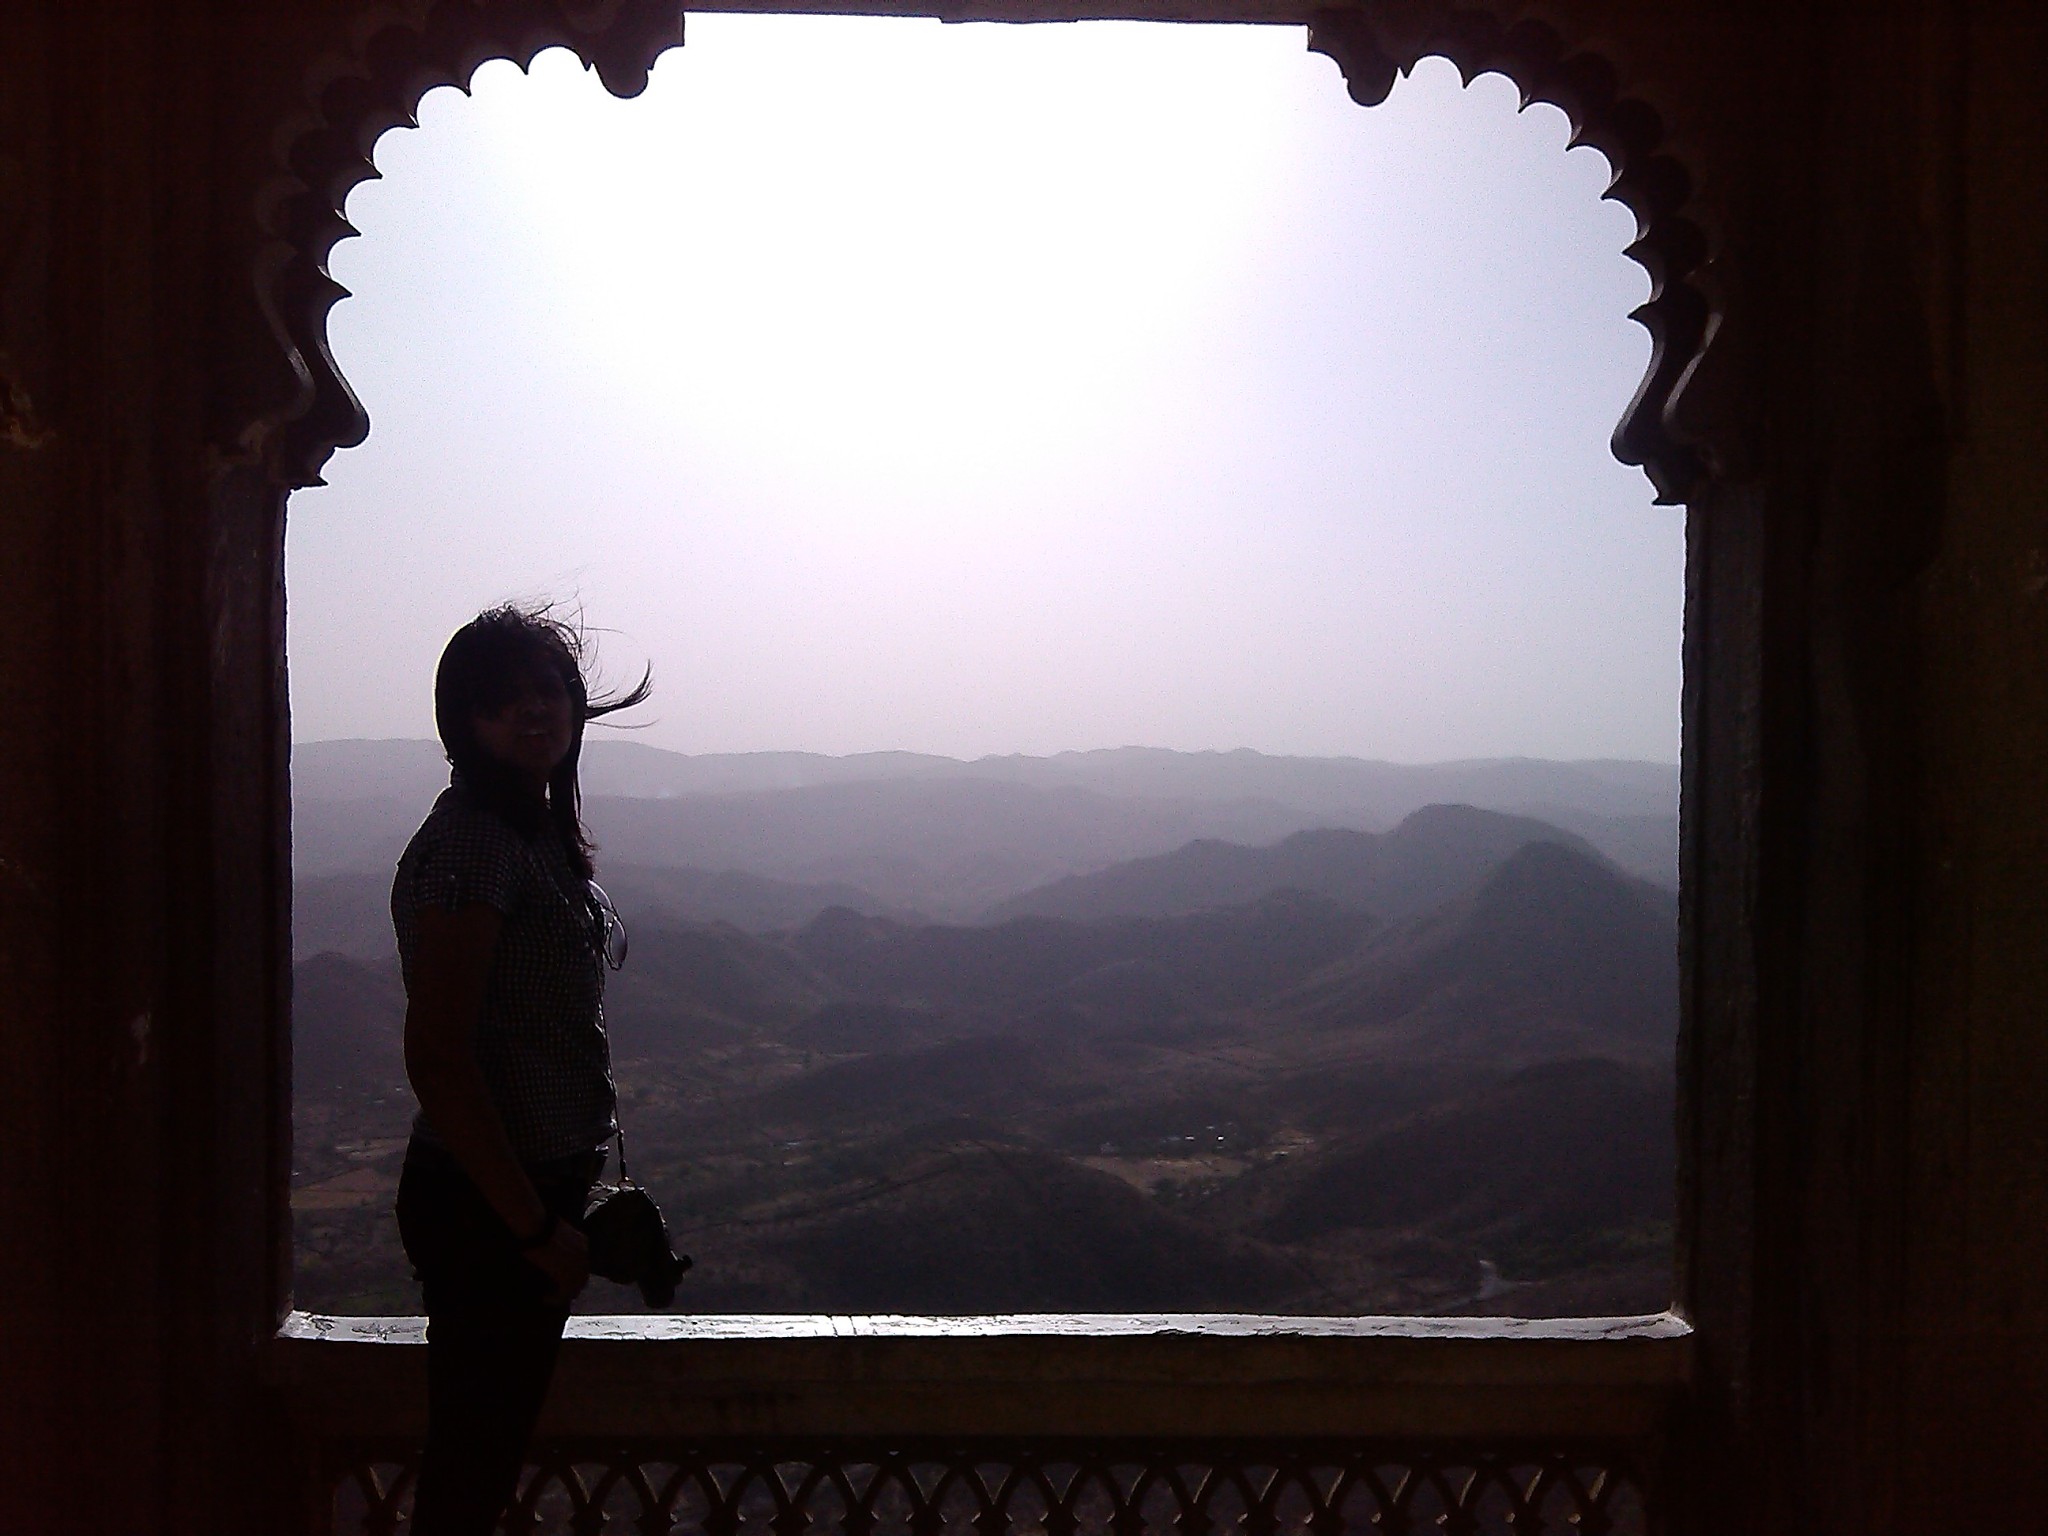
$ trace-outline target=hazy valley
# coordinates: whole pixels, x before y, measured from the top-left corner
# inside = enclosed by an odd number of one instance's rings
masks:
[[[1505,762],[1417,767],[1246,754],[1099,753],[962,763],[907,754],[690,758],[611,740],[594,744],[585,777],[604,881],[632,925],[632,956],[606,1003],[633,1160],[697,1262],[680,1302],[710,1311],[1644,1311],[1668,1301],[1675,1004],[1675,773],[1652,765]],[[299,749],[296,1016],[298,1304],[324,1310],[416,1310],[387,1209],[411,1108],[398,1047],[403,1007],[385,912],[390,864],[446,774],[429,743],[329,743]],[[629,1293],[599,1283],[589,1308],[629,1311]]]

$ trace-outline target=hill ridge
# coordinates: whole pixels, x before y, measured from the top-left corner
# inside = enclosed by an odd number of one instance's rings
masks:
[[[1379,834],[1341,827],[1309,828],[1263,846],[1200,838],[1171,851],[1064,878],[996,904],[982,915],[985,923],[1031,914],[1091,921],[1120,916],[1162,916],[1242,903],[1275,889],[1292,888],[1331,898],[1384,919],[1397,919],[1442,903],[1470,888],[1525,842],[1549,840],[1596,859],[1601,856],[1581,838],[1547,823],[1464,805],[1431,805],[1411,813],[1391,832]]]

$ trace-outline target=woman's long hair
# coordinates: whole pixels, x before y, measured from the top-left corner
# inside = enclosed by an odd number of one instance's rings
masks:
[[[580,756],[587,721],[643,703],[651,692],[651,667],[632,689],[621,695],[591,695],[583,667],[590,650],[580,630],[545,608],[508,604],[485,611],[454,633],[441,655],[435,678],[435,718],[445,753],[465,789],[530,840],[552,819],[574,872],[586,882],[593,876],[593,845],[581,819]],[[513,701],[539,667],[558,673],[571,703],[571,748],[549,779],[545,798],[536,796],[528,782],[486,750],[475,736],[474,717],[497,711]]]

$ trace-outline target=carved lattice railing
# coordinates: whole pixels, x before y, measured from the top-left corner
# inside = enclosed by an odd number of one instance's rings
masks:
[[[725,1536],[1185,1536],[1341,1536],[1347,1532],[1520,1536],[1569,1532],[1631,1536],[1654,1529],[1643,1474],[1625,1459],[1588,1451],[1456,1451],[1386,1445],[1048,1445],[1044,1447],[941,1445],[913,1449],[866,1447],[558,1447],[530,1468],[506,1529],[578,1536],[666,1536],[670,1531]],[[393,1536],[408,1529],[414,1463],[368,1452],[337,1467],[328,1502],[336,1535]]]
[[[577,1319],[507,1536],[1280,1536],[1536,1536],[1541,1533],[1629,1536],[1657,1531],[1658,1447],[1688,1364],[1688,1331],[1671,1317],[1526,1323],[1508,1320],[1175,1318],[849,1319]],[[278,1342],[279,1378],[300,1431],[308,1532],[324,1536],[398,1536],[407,1529],[424,1390],[418,1319],[294,1319]]]

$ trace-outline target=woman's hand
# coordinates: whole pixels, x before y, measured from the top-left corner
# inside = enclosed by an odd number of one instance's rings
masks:
[[[553,1299],[562,1303],[572,1302],[585,1286],[589,1277],[589,1258],[586,1238],[582,1232],[568,1222],[556,1220],[546,1242],[524,1251],[528,1261],[543,1271],[553,1283]]]

